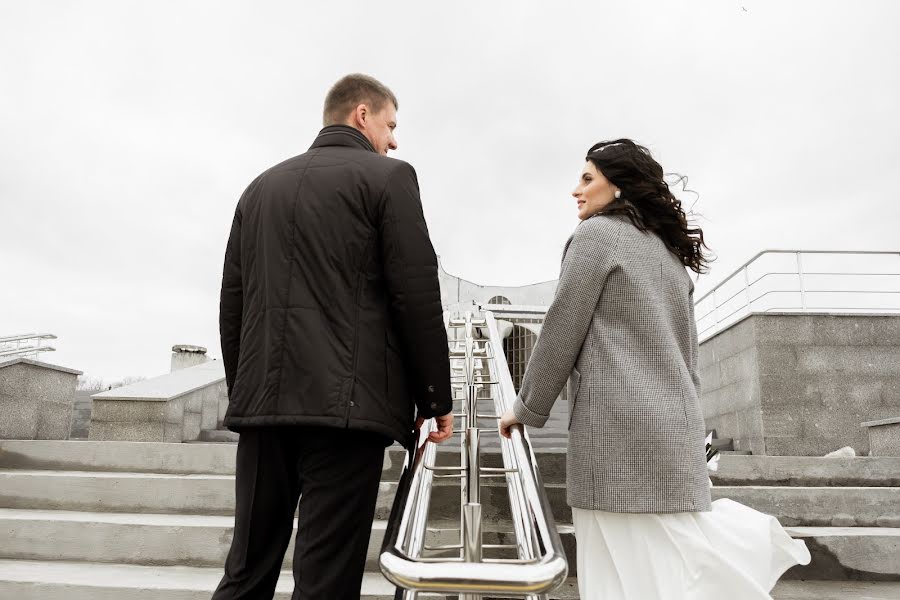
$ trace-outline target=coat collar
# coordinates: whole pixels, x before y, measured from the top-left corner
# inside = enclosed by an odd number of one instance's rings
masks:
[[[352,127],[344,125],[332,125],[323,128],[319,133],[309,149],[327,146],[337,146],[354,147],[375,152],[375,149],[369,140],[358,130]]]

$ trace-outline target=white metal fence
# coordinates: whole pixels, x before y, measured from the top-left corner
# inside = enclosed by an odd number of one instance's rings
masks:
[[[714,288],[695,301],[695,315],[700,341],[706,339],[749,314],[771,312],[860,313],[900,313],[900,252],[859,251],[766,250],[756,255]]]
[[[41,344],[45,340],[57,339],[54,334],[40,334],[30,333],[10,336],[0,336],[0,361],[16,358],[36,358],[42,352],[54,351],[55,348]]]

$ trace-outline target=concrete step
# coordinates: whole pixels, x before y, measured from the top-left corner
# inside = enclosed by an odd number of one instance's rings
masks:
[[[733,451],[733,438],[713,438],[710,443],[712,447],[720,451]]]
[[[900,487],[900,457],[864,457],[842,458],[771,456],[748,455],[744,456],[725,454],[720,458],[718,471],[710,473],[714,484],[725,486],[747,485],[766,486],[836,487],[841,486],[868,487]]]
[[[201,442],[220,443],[237,443],[239,439],[239,434],[228,430],[201,430],[199,439]]]
[[[228,475],[188,475],[30,470],[0,470],[0,508],[84,511],[223,515],[234,514],[234,479]],[[712,488],[713,499],[729,498],[776,517],[782,524],[790,526],[837,526],[900,527],[900,488],[731,486]],[[430,515],[439,520],[456,519],[459,512],[459,485],[439,484],[434,485]],[[486,520],[505,520],[509,518],[508,492],[503,484],[496,483],[482,486],[483,515]],[[547,483],[545,489],[557,523],[571,523],[571,511],[567,504],[564,483]],[[376,513],[378,519],[386,519],[389,514],[397,484],[389,481],[381,483]]]
[[[790,527],[786,530],[794,539],[803,539],[811,553],[810,565],[793,567],[784,576],[790,579],[880,581],[900,581],[900,528],[834,527]]]
[[[133,513],[93,513],[85,512],[0,509],[0,530],[5,538],[0,550],[0,559],[41,560],[128,564],[155,566],[221,567],[224,563],[233,535],[233,517],[208,515],[176,515]],[[386,521],[380,520],[373,523],[367,566],[369,570],[377,570],[377,561],[384,535]],[[294,540],[293,535],[284,560],[286,570],[292,565]]]
[[[712,488],[712,499],[729,498],[775,517],[785,526],[888,527],[900,527],[900,487],[817,487],[723,486]]]
[[[223,564],[233,536],[233,518],[224,516],[109,513],[0,509],[0,529],[5,541],[0,547],[0,559],[102,562],[143,565],[215,567]],[[786,578],[900,581],[900,528],[787,528],[791,535],[805,540],[813,556],[811,565],[792,569]],[[458,523],[432,523],[427,539],[428,544],[455,544],[459,538]],[[488,522],[484,534],[484,544],[506,544],[515,542],[511,524]],[[368,554],[367,569],[376,570],[386,523],[379,519],[373,525]],[[559,530],[570,564],[570,575],[576,575],[576,542],[572,525],[560,525]],[[485,550],[488,558],[514,558],[506,550]],[[293,539],[285,555],[284,567],[290,568],[293,555]]]
[[[223,572],[218,568],[176,567],[149,567],[143,566],[41,561],[0,561],[0,597],[21,600],[138,600],[208,600]],[[900,596],[900,582],[838,582],[780,581],[772,592],[774,600],[897,600]],[[394,589],[379,573],[365,573],[361,600],[392,600]],[[550,598],[561,600],[578,600],[577,583],[570,577]],[[293,585],[292,575],[282,571],[275,594],[276,600],[289,600]],[[448,598],[443,595],[421,595],[422,598]]]
[[[234,477],[230,475],[182,475],[141,473],[58,471],[41,470],[0,470],[0,508],[23,508],[101,512],[105,511],[122,512],[196,514],[226,515],[234,512]]]
[[[0,548],[0,559],[45,560],[168,566],[222,566],[233,538],[233,518],[225,516],[128,513],[91,513],[83,512],[0,509],[0,531],[6,540]],[[431,545],[453,544],[459,542],[459,523],[431,523],[425,542]],[[511,544],[515,542],[511,523],[486,523],[483,538],[484,544]],[[367,569],[376,570],[386,525],[385,520],[376,520],[373,524],[367,557]],[[562,525],[559,529],[566,550],[571,557],[573,571],[576,551],[573,526]],[[485,549],[485,556],[489,558],[516,558],[508,549]],[[285,555],[284,568],[292,566],[295,526],[294,533]]]
[[[71,441],[33,440],[0,440],[0,468],[7,469],[146,472],[159,473],[234,474],[235,446],[228,444]],[[725,454],[720,459],[718,471],[710,474],[716,485],[763,485],[817,487],[839,486],[876,487],[900,487],[900,457],[862,457],[846,458],[751,456]],[[565,482],[565,449],[542,449],[536,454],[544,482],[553,483]],[[405,455],[401,448],[394,446],[388,449],[384,479],[397,479]],[[439,445],[438,464],[459,464],[458,446]],[[485,452],[485,466],[499,466],[501,461],[498,452]]]
[[[15,561],[0,560],[0,597],[21,600],[120,600],[124,597],[133,600],[208,600],[222,576],[221,568],[175,567],[155,567],[67,562]],[[360,600],[393,600],[395,588],[379,572],[365,572]],[[289,600],[293,587],[293,578],[290,572],[282,571],[276,589],[275,600]],[[549,597],[555,600],[577,600],[577,582],[571,577]],[[442,599],[456,598],[438,594],[420,594],[419,598]]]
[[[235,447],[231,445],[139,442],[28,440],[0,440],[0,468],[7,469],[95,471],[233,475],[235,471]]]
[[[179,515],[132,513],[92,513],[88,512],[0,509],[0,532],[4,532],[5,542],[0,548],[0,559],[51,560],[167,566],[219,566],[223,564],[233,536],[233,517],[209,515]],[[459,523],[437,523],[431,525],[426,538],[428,544],[451,544],[459,541]],[[484,544],[500,544],[513,543],[512,524],[485,523]],[[377,561],[387,524],[383,519],[373,522],[368,555],[368,568],[377,570]],[[575,559],[574,532],[572,526],[561,526],[560,530]],[[484,554],[490,558],[515,558],[506,550],[487,549]],[[295,519],[294,532],[285,555],[285,568],[291,567],[296,526]]]

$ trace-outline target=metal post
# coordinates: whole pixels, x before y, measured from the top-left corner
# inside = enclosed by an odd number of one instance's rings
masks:
[[[748,313],[752,312],[752,302],[750,292],[749,276],[747,267],[746,266],[743,268],[744,280],[744,285],[745,295]]]
[[[799,286],[800,290],[801,308],[804,312],[806,310],[805,291],[801,254],[799,251],[795,253],[798,272]]]
[[[482,505],[475,503],[469,503],[464,506],[464,521],[466,533],[464,541],[464,560],[468,562],[482,562]]]
[[[475,427],[470,427],[465,432],[467,451],[466,480],[468,484],[468,489],[466,503],[480,503],[480,475],[479,452],[479,430]]]
[[[466,361],[467,387],[465,417],[465,431],[463,445],[464,466],[462,519],[461,533],[464,559],[469,562],[482,562],[482,512],[480,500],[479,430],[477,425],[477,398],[479,385],[475,385],[474,331],[471,313],[466,312]],[[478,596],[474,594],[460,594],[460,600],[478,600]]]
[[[714,323],[713,328],[714,326],[714,331],[718,331],[719,326],[718,313],[718,306],[716,298],[716,288],[712,292],[711,296],[713,305],[713,311],[712,311]]]

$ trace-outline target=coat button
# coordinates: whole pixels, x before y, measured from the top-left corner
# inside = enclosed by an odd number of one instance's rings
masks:
[[[353,407],[355,406],[355,402],[354,401],[350,401],[349,404],[352,408]]]

